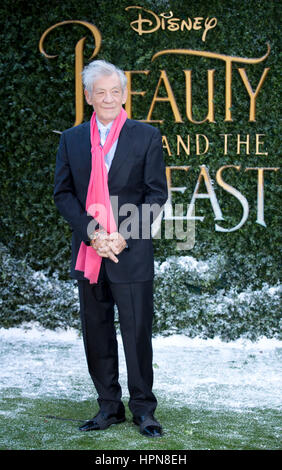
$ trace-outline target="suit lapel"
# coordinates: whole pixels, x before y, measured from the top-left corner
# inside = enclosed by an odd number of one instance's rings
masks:
[[[132,122],[127,119],[120,133],[118,143],[116,150],[110,169],[108,177],[108,183],[110,188],[112,181],[120,170],[122,166],[127,162],[130,156],[129,152],[130,148],[129,144]]]
[[[120,133],[118,143],[116,150],[110,169],[108,176],[108,184],[110,188],[113,182],[115,177],[120,170],[130,157],[130,148],[129,143],[131,135],[131,128],[135,125],[132,121],[127,119]],[[83,136],[81,140],[82,147],[81,149],[81,153],[87,161],[87,166],[89,166],[89,177],[91,170],[91,151],[90,128],[90,122],[86,122],[83,128]]]

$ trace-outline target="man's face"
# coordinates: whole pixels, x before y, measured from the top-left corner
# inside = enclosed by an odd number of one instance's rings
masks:
[[[127,95],[127,88],[123,93],[119,76],[115,73],[109,76],[103,76],[94,82],[91,94],[85,89],[85,96],[88,104],[93,106],[98,119],[102,124],[107,125],[117,117],[121,110],[122,106],[126,101]]]

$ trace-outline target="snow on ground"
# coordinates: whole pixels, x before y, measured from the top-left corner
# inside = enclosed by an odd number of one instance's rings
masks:
[[[239,340],[226,343],[217,338],[205,340],[197,338],[192,339],[180,334],[167,337],[157,337],[153,339],[154,391],[159,399],[173,400],[174,406],[202,407],[221,410],[225,407],[239,411],[250,407],[279,408],[281,404],[282,378],[281,370],[282,342],[277,340],[263,338],[255,343],[248,340]],[[96,396],[87,368],[82,339],[75,329],[54,331],[44,329],[35,324],[17,328],[0,329],[0,387],[3,396],[66,399],[82,401]],[[126,369],[121,338],[119,338],[120,381],[126,401],[128,397]]]

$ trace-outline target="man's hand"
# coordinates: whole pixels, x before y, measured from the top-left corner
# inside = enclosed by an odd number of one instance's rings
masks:
[[[110,247],[114,254],[118,255],[119,254],[123,251],[126,246],[126,242],[123,236],[118,232],[112,232],[108,237],[108,242]]]
[[[109,239],[108,241],[109,236],[106,232],[102,231],[99,231],[98,236],[94,239],[96,240],[91,240],[90,244],[100,257],[106,257],[110,259],[116,263],[119,261],[111,249],[109,245]]]
[[[108,234],[104,231],[100,230],[96,238],[90,242],[92,247],[96,250],[97,254],[102,257],[106,257],[110,259],[116,263],[120,260],[114,255],[120,254],[126,246],[125,240],[122,235],[117,232],[113,232],[112,234]]]

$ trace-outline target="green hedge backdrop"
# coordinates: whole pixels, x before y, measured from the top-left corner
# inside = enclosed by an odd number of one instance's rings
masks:
[[[102,45],[97,58],[111,61],[125,70],[150,70],[149,76],[135,75],[133,84],[134,90],[146,90],[146,96],[133,96],[133,118],[145,120],[159,79],[161,69],[166,71],[185,124],[175,124],[169,103],[156,104],[153,117],[165,119],[163,124],[156,124],[167,138],[172,152],[171,156],[164,150],[167,165],[192,165],[188,173],[178,172],[173,175],[173,186],[188,186],[184,194],[174,194],[174,202],[189,203],[199,174],[199,166],[205,164],[208,168],[225,221],[218,223],[225,227],[235,226],[243,216],[239,201],[219,187],[215,181],[216,171],[225,164],[240,165],[242,170],[229,169],[224,174],[225,181],[235,187],[247,198],[250,208],[249,218],[240,230],[228,233],[215,232],[214,212],[208,199],[196,200],[196,214],[205,216],[204,222],[196,221],[196,241],[192,251],[176,251],[177,240],[155,240],[155,256],[159,263],[179,257],[191,257],[198,262],[218,259],[221,271],[212,281],[212,286],[201,277],[199,284],[187,269],[175,276],[173,284],[161,277],[165,270],[157,273],[157,318],[165,318],[169,310],[162,312],[164,303],[175,297],[176,313],[164,328],[159,321],[159,331],[173,327],[189,329],[190,324],[204,323],[207,337],[216,333],[217,315],[203,320],[188,314],[191,296],[198,295],[193,308],[204,315],[207,310],[206,295],[213,295],[214,301],[228,291],[235,289],[235,295],[250,288],[259,299],[255,310],[260,319],[260,325],[255,327],[257,334],[277,335],[279,330],[279,302],[271,303],[263,289],[278,286],[280,273],[280,231],[279,210],[281,206],[280,171],[265,171],[265,227],[256,223],[257,197],[257,172],[243,172],[246,167],[279,167],[279,107],[280,103],[279,84],[281,69],[279,62],[279,2],[262,0],[254,1],[221,0],[199,1],[141,1],[137,4],[156,13],[173,11],[174,16],[182,19],[198,17],[217,17],[218,25],[207,33],[206,42],[202,42],[202,31],[158,31],[140,36],[130,28],[130,22],[137,18],[137,13],[124,11],[133,2],[122,0],[100,1],[12,1],[3,0],[0,7],[1,23],[1,149],[0,178],[1,190],[0,227],[2,263],[2,315],[1,323],[5,326],[36,318],[36,304],[29,308],[35,313],[30,317],[23,308],[33,291],[23,278],[30,270],[43,272],[47,279],[62,280],[62,287],[68,279],[70,256],[70,230],[53,204],[54,167],[59,136],[54,130],[61,131],[72,126],[75,118],[74,48],[78,40],[86,36],[84,59],[86,64],[95,46],[90,32],[80,25],[67,25],[52,31],[46,39],[45,48],[49,54],[58,54],[57,59],[48,59],[38,52],[39,38],[47,28],[63,20],[81,20],[96,24],[102,35]],[[268,41],[272,50],[266,61],[257,65],[234,64],[232,78],[232,122],[224,122],[225,106],[225,70],[223,62],[189,56],[163,56],[151,62],[152,55],[161,50],[171,48],[187,48],[243,57],[262,57],[266,52]],[[207,69],[215,68],[215,123],[193,124],[186,119],[184,69],[192,69],[193,119],[203,120],[207,111]],[[265,67],[271,67],[257,100],[256,122],[249,123],[249,97],[237,70],[238,66],[244,66],[254,90]],[[196,133],[206,134],[210,142],[210,149],[206,155],[195,155],[194,138]],[[184,141],[191,135],[191,155],[176,155],[176,134],[182,135]],[[237,154],[236,134],[250,135],[250,154]],[[266,156],[255,156],[255,134],[264,134]],[[250,330],[250,322],[240,331],[241,320],[231,315],[224,324],[237,323],[236,333],[224,337],[235,337]],[[222,133],[233,134],[228,155],[223,155]],[[247,301],[240,315],[249,317],[250,307]],[[11,266],[21,270],[15,282]],[[85,120],[89,119],[91,110],[85,106]],[[7,269],[7,256],[14,260]],[[177,310],[182,322],[177,323]],[[264,322],[272,326],[264,330]],[[231,308],[238,315],[236,305]],[[174,296],[181,291],[182,298]]]

